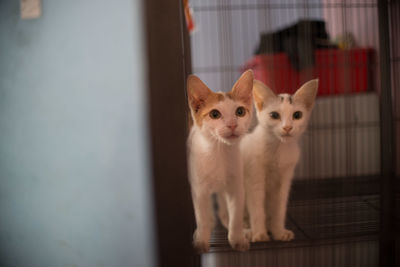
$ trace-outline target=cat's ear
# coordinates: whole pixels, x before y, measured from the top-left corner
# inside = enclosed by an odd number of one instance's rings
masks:
[[[194,112],[197,113],[200,108],[204,105],[206,100],[211,93],[211,91],[197,76],[193,75],[189,75],[188,79],[187,80],[187,89],[189,105]]]
[[[232,90],[231,94],[234,99],[242,101],[247,104],[250,105],[252,104],[252,98],[253,82],[254,78],[253,71],[251,70],[246,70],[248,71],[244,72],[234,85],[232,89]]]
[[[318,89],[318,85],[319,81],[318,79],[314,79],[307,82],[298,89],[294,95],[294,101],[303,103],[307,109],[311,110],[314,104]]]
[[[259,111],[262,110],[265,105],[264,103],[266,103],[276,98],[276,96],[272,90],[265,85],[265,84],[258,80],[254,80],[253,91],[253,95],[255,102],[256,107]]]

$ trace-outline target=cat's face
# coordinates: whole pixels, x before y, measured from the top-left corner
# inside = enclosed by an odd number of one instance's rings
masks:
[[[256,105],[257,115],[260,124],[280,140],[283,142],[300,137],[305,130],[314,104],[318,86],[318,79],[306,83],[292,95],[285,94],[275,95],[272,90],[259,81],[254,81],[254,90],[253,92]]]
[[[187,84],[188,96],[192,117],[196,126],[206,135],[228,145],[237,143],[243,135],[247,132],[251,122],[253,97],[252,98],[253,80],[253,71],[246,71],[237,81],[230,92],[226,93],[219,92],[215,93],[210,90],[199,78],[193,75],[189,76]]]

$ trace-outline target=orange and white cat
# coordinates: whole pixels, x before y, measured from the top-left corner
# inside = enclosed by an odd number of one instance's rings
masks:
[[[230,92],[226,93],[220,92],[214,93],[197,77],[193,75],[188,77],[187,84],[188,100],[194,124],[191,129],[187,140],[189,177],[197,227],[193,236],[194,240],[194,246],[201,252],[209,251],[209,239],[214,226],[214,214],[211,197],[215,192],[228,211],[228,239],[230,244],[234,249],[242,251],[249,249],[249,243],[243,231],[244,194],[243,173],[243,166],[239,148],[240,139],[247,133],[251,122],[253,105],[252,91],[253,87],[253,71],[246,71],[237,81]]]
[[[273,239],[277,240],[288,241],[294,238],[294,233],[285,228],[285,219],[290,188],[296,166],[300,156],[300,151],[298,142],[305,130],[315,101],[318,87],[318,80],[311,80],[298,89],[294,95],[283,94],[275,95],[272,90],[265,86],[262,82],[255,80],[253,91],[258,123],[254,131],[244,137],[240,145],[241,150],[244,160],[245,172],[246,206],[249,214],[252,237],[253,242],[270,240],[266,232],[271,231]]]

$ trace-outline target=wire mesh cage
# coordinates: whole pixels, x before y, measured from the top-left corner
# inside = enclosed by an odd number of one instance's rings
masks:
[[[219,225],[213,234],[211,253],[202,256],[202,266],[377,266],[379,262],[379,243],[381,218],[381,204],[383,173],[382,162],[393,160],[392,167],[396,166],[397,178],[400,171],[400,144],[393,139],[388,142],[386,136],[398,136],[400,129],[400,93],[399,37],[400,7],[399,1],[384,1],[380,8],[377,0],[202,0],[191,0],[196,27],[191,35],[192,69],[214,91],[229,91],[234,82],[245,69],[252,69],[256,77],[277,93],[293,93],[304,82],[316,78],[320,79],[319,93],[308,128],[301,141],[302,155],[296,171],[289,202],[286,225],[297,234],[295,240],[290,242],[269,242],[252,244],[251,252],[240,254],[231,251],[227,243],[225,230]],[[380,20],[382,7],[388,12],[388,43],[382,41],[382,26]],[[393,118],[382,116],[381,108],[389,103],[381,95],[389,90],[393,110]],[[384,144],[397,145],[393,158],[382,152]],[[388,133],[382,129],[382,124],[394,125],[393,132]],[[390,78],[389,88],[382,88],[382,79]],[[399,178],[393,188],[400,200]],[[382,61],[382,51],[389,52],[389,61]],[[382,72],[382,64],[387,65],[386,72]],[[396,216],[395,223],[400,219]]]

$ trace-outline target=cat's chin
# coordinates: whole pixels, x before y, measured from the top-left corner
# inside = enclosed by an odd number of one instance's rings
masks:
[[[278,138],[282,143],[286,143],[291,141],[296,139],[294,137],[293,135],[292,135],[279,135]]]
[[[234,140],[239,139],[240,136],[236,134],[232,134],[223,138],[226,138],[224,139],[230,140]]]
[[[231,136],[224,137],[220,137],[219,140],[223,143],[229,145],[234,145],[234,144],[239,142],[240,138],[240,136],[238,135],[229,135]]]
[[[236,134],[232,134],[227,136],[222,136],[218,134],[211,132],[211,136],[217,141],[226,145],[234,145],[234,144],[239,142],[241,138],[241,136]]]

